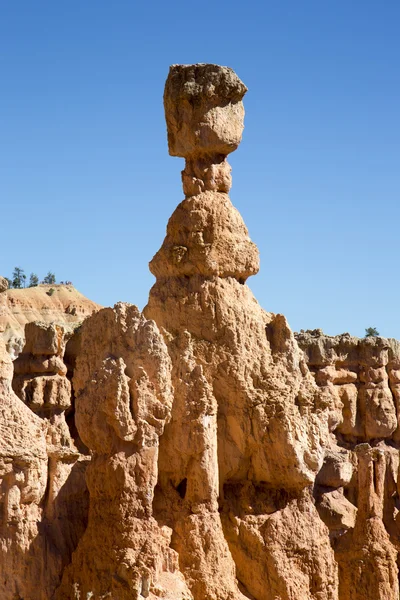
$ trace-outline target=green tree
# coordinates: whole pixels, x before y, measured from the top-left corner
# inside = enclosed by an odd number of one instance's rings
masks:
[[[26,277],[24,270],[18,267],[15,267],[12,276],[12,287],[18,289],[25,287]]]
[[[378,331],[375,327],[369,327],[365,329],[365,337],[377,337],[380,335]]]
[[[39,284],[39,280],[38,276],[34,273],[31,273],[30,276],[29,283],[29,287],[34,287],[38,285]]]
[[[49,271],[45,277],[43,281],[44,284],[54,284],[56,283],[56,279],[55,274]]]

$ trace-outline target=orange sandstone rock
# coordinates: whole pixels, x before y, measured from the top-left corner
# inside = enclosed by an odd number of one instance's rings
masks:
[[[228,195],[231,179],[227,155],[238,147],[243,128],[245,86],[230,68],[201,64],[171,66],[164,97],[170,155],[186,158],[182,179],[185,198],[170,217],[164,242],[149,265],[156,279],[143,314],[134,306],[121,303],[103,310],[86,302],[64,303],[65,289],[53,307],[43,305],[53,316],[61,306],[65,320],[39,317],[38,299],[47,294],[39,289],[28,299],[8,291],[0,293],[0,317],[26,325],[21,344],[10,343],[12,336],[0,338],[0,598],[6,600],[159,600],[398,600],[398,553],[400,546],[399,412],[400,408],[400,343],[393,340],[324,336],[320,330],[293,335],[284,316],[264,312],[245,283],[259,269],[258,251]],[[67,324],[92,313],[79,329],[72,331]],[[17,356],[13,367],[3,339]]]
[[[183,182],[186,198],[171,217],[163,246],[149,265],[158,280],[151,291],[145,315],[155,320],[163,333],[171,356],[174,393],[171,420],[161,438],[155,506],[159,520],[170,523],[174,531],[181,569],[195,598],[212,600],[234,598],[337,598],[337,569],[327,527],[319,519],[307,490],[313,483],[324,458],[323,445],[329,445],[329,428],[335,408],[327,405],[306,367],[303,357],[284,318],[265,313],[259,306],[244,281],[259,270],[258,253],[240,217],[227,196],[229,186],[226,180],[223,188],[209,184],[209,171],[203,168],[206,160],[218,170],[241,137],[242,121],[231,115],[242,115],[241,98],[246,88],[236,81],[236,93],[232,98],[213,83],[207,89],[208,98],[196,97],[195,93],[204,94],[203,78],[210,70],[218,81],[224,81],[230,72],[213,66],[171,67],[164,97],[171,154],[184,155],[186,160]],[[296,545],[309,555],[309,565],[300,578],[294,575],[290,557]],[[207,136],[194,135],[186,147],[179,139],[187,126],[201,132],[205,121]],[[219,107],[214,120],[205,118],[210,105]],[[304,538],[304,527],[317,519],[320,523]],[[274,584],[265,577],[270,567],[277,570]],[[196,174],[195,182],[188,186],[188,172]],[[210,152],[210,139],[218,141],[218,148]]]
[[[31,288],[19,289],[8,289],[0,294],[0,336],[5,340],[7,348],[14,358],[22,349],[25,341],[24,336],[25,324],[37,321],[51,323],[56,323],[71,331],[81,323],[86,317],[99,310],[100,306],[84,296],[71,285],[63,285],[59,284],[47,285],[42,284]]]

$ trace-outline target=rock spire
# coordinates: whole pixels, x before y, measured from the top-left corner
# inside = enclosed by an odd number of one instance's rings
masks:
[[[184,157],[186,162],[182,177],[185,198],[171,216],[163,245],[149,265],[157,280],[150,293],[145,316],[156,321],[164,335],[172,362],[174,400],[170,419],[160,440],[157,486],[153,508],[160,522],[168,521],[173,530],[174,548],[178,551],[180,567],[195,600],[236,600],[252,596],[260,600],[283,598],[334,600],[337,574],[325,525],[319,519],[308,489],[323,461],[323,446],[329,438],[329,420],[335,423],[334,407],[324,404],[284,318],[263,312],[244,281],[259,270],[259,256],[241,217],[228,198],[231,181],[227,155],[238,147],[242,136],[244,112],[242,100],[247,88],[230,68],[213,65],[172,65],[166,84],[164,98],[170,155]],[[309,553],[310,569],[304,574],[293,555],[305,551]],[[310,408],[314,405],[324,416],[319,420]],[[309,596],[310,586],[315,585],[315,595]],[[268,573],[277,573],[267,585]]]
[[[227,155],[237,148],[241,140],[243,130],[244,110],[242,99],[247,89],[231,68],[207,64],[192,65],[173,65],[170,69],[165,88],[164,101],[168,135],[168,147],[171,155],[184,157],[186,162],[182,175],[183,189],[187,199],[178,206],[168,223],[167,234],[163,246],[150,263],[150,270],[158,278],[199,275],[207,276],[233,277],[242,283],[250,276],[258,272],[259,260],[257,247],[251,241],[240,214],[232,206],[227,194],[231,186],[231,169],[226,159]]]

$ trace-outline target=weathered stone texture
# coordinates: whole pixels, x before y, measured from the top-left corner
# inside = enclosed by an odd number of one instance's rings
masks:
[[[326,454],[324,467],[316,479],[315,496],[320,516],[329,527],[339,569],[339,600],[387,599],[396,600],[399,598],[397,556],[400,545],[400,523],[397,517],[400,504],[398,484],[399,452],[397,375],[400,364],[400,346],[397,341],[371,337],[360,340],[347,334],[334,337],[326,336],[319,330],[297,333],[296,338],[305,355],[308,365],[320,389],[334,397],[342,414],[335,430],[335,441],[340,448],[340,454]],[[325,477],[326,464],[329,475]]]
[[[204,155],[227,155],[238,147],[242,137],[244,114],[242,99],[248,89],[231,68],[209,64],[198,64],[194,65],[175,65],[171,66],[164,93],[164,103],[168,134],[169,153],[173,156],[189,157]]]
[[[0,564],[0,587],[2,600],[14,600],[19,597],[28,600],[46,600],[52,597],[60,581],[63,570],[70,561],[72,552],[86,527],[88,506],[85,479],[85,470],[87,458],[79,453],[72,438],[64,416],[64,410],[71,405],[71,395],[62,360],[63,337],[61,328],[32,324],[29,328],[27,349],[42,351],[43,355],[32,354],[32,363],[27,359],[27,354],[22,354],[16,370],[22,373],[13,377],[13,366],[2,339],[0,343],[0,505],[2,509],[2,517],[0,523],[0,546],[2,554]],[[49,360],[57,356],[62,375],[47,374],[46,370]],[[32,364],[40,365],[36,374],[32,374]],[[21,398],[14,393],[13,386]],[[58,349],[56,340],[61,343]],[[51,355],[56,349],[57,355]]]
[[[78,596],[100,598],[110,596],[121,600],[148,596],[151,590],[162,596],[182,600],[192,598],[178,569],[178,556],[170,546],[172,529],[160,526],[152,515],[152,504],[157,478],[159,439],[170,416],[172,403],[171,366],[166,346],[154,322],[146,320],[136,307],[120,303],[114,309],[104,309],[83,324],[81,334],[84,351],[78,356],[74,377],[77,428],[84,442],[91,451],[92,459],[87,471],[87,482],[90,495],[90,507],[88,527],[74,554],[72,563],[65,573],[57,598],[66,600]]]
[[[59,284],[47,285],[41,284],[35,287],[20,289],[4,289],[4,293],[0,293],[0,337],[5,341],[7,349],[14,359],[20,353],[25,343],[24,329],[26,324],[37,321],[58,324],[71,332],[88,316],[100,308],[98,304],[86,298],[70,284]],[[0,290],[2,285],[0,280]]]
[[[0,276],[0,293],[6,291],[8,288],[9,287],[7,279],[3,278],[5,277]]]
[[[156,279],[143,314],[135,306],[123,303],[95,312],[74,333],[62,324],[37,322],[25,325],[24,348],[13,364],[0,338],[0,552],[0,597],[5,600],[158,600],[398,600],[398,551],[400,547],[399,413],[400,391],[400,343],[390,340],[324,336],[320,330],[293,335],[284,316],[264,312],[245,283],[259,268],[258,251],[227,194],[232,182],[226,156],[238,147],[242,134],[244,85],[230,68],[202,64],[171,66],[164,97],[170,154],[186,158],[182,179],[185,198],[170,217],[164,242],[149,265]]]

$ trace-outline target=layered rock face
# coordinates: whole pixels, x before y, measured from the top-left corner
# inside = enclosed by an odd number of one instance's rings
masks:
[[[85,473],[88,457],[79,452],[66,421],[65,414],[71,407],[71,390],[64,361],[65,341],[64,330],[59,326],[33,322],[26,329],[26,346],[14,366],[3,342],[0,338],[1,359],[0,364],[0,502],[2,513],[0,524],[0,580],[1,598],[5,600],[26,599],[46,600],[52,597],[59,584],[63,570],[70,561],[72,552],[87,525],[88,497],[85,481]]]
[[[398,341],[372,337],[360,340],[347,334],[334,337],[326,336],[319,330],[297,334],[297,341],[305,353],[308,365],[320,389],[335,399],[342,414],[334,433],[339,452],[326,453],[324,465],[316,480],[314,493],[319,514],[329,528],[336,561],[339,566],[339,598],[358,600],[377,598],[399,599],[398,576],[398,551],[400,547],[400,507],[399,452],[400,430],[398,422],[400,393],[400,345]]]
[[[75,428],[73,393],[70,380],[80,342],[80,334],[76,329],[84,318],[99,308],[96,304],[85,298],[71,286],[55,286],[50,294],[51,285],[19,290],[7,290],[7,280],[0,278],[0,553],[0,596],[2,600],[47,600],[54,597],[55,590],[59,586],[64,568],[70,563],[72,553],[87,526],[88,508],[88,495],[85,473],[90,457]],[[18,356],[13,365],[11,359]]]
[[[8,289],[8,281],[1,276],[0,281],[0,336],[4,339],[7,348],[11,355],[15,358],[23,348],[25,340],[24,335],[25,324],[36,321],[51,323],[58,323],[66,329],[71,331],[87,317],[101,308],[99,305],[85,297],[71,285],[64,285],[58,284],[48,285],[42,284],[31,288],[17,289]]]
[[[362,341],[346,336],[331,339],[317,331],[293,335],[284,317],[263,311],[246,285],[247,278],[258,273],[259,257],[241,217],[228,198],[231,180],[227,155],[239,146],[243,129],[245,86],[230,68],[201,64],[171,66],[164,97],[170,154],[186,159],[182,177],[185,198],[170,217],[164,242],[149,265],[156,279],[143,314],[134,306],[122,303],[96,312],[74,333],[61,324],[38,322],[25,326],[25,346],[13,366],[2,341],[0,357],[0,500],[3,514],[0,526],[0,597],[6,600],[140,600],[144,598],[178,600],[398,600],[399,454],[400,343],[381,339]]]

